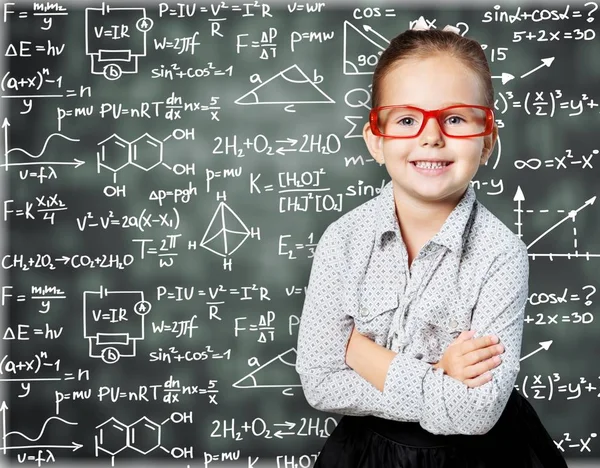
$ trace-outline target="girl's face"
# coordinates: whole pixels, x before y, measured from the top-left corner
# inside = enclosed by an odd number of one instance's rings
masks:
[[[443,134],[436,119],[430,118],[420,136],[404,139],[386,138],[373,135],[367,122],[362,132],[370,153],[377,162],[384,164],[392,180],[395,193],[405,200],[410,199],[428,202],[440,202],[456,204],[477,172],[479,166],[486,163],[492,152],[497,136],[497,126],[494,122],[493,133],[485,136],[466,138],[452,138]],[[411,105],[429,110],[442,108],[453,104],[484,105],[482,88],[476,74],[469,69],[458,59],[443,55],[435,55],[426,59],[404,59],[396,63],[382,80],[379,106],[392,105]],[[414,161],[437,160],[453,161],[444,171],[437,175],[424,174],[415,167]]]

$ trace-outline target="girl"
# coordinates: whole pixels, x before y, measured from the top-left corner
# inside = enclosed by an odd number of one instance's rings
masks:
[[[308,403],[317,409],[344,415],[322,449],[314,467],[320,468],[363,467],[567,467],[564,459],[529,402],[513,388],[518,373],[529,270],[526,244],[478,201],[470,182],[480,166],[488,161],[499,133],[493,114],[494,94],[488,62],[478,42],[459,35],[457,28],[429,29],[422,16],[413,28],[395,37],[381,56],[373,75],[372,108],[362,134],[373,159],[385,165],[391,179],[380,194],[340,217],[325,230],[316,249],[299,328],[297,368]]]

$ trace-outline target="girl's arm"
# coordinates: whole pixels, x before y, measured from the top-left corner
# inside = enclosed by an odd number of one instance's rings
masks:
[[[369,349],[363,356],[362,364],[355,364],[364,375],[372,375],[375,386],[346,363],[346,351],[354,329],[353,311],[346,310],[346,304],[342,299],[348,292],[348,265],[345,258],[343,231],[339,233],[336,224],[332,223],[322,235],[316,249],[299,326],[296,367],[307,402],[315,408],[323,411],[348,415],[372,415],[388,419],[404,421],[419,421],[424,429],[437,434],[483,434],[489,431],[499,419],[514,385],[519,368],[524,309],[527,301],[528,259],[526,245],[522,242],[505,251],[495,259],[483,281],[478,300],[473,310],[472,326],[481,336],[492,334],[499,336],[505,347],[502,365],[492,370],[493,380],[477,388],[470,388],[427,363],[405,354],[382,350],[358,337],[359,349]],[[380,361],[367,359],[372,351],[387,357],[373,369],[367,369],[365,362],[370,366]],[[381,378],[387,366],[388,371],[385,380]],[[350,361],[355,360],[350,347]]]
[[[376,343],[353,328],[352,334],[348,343],[346,354],[346,364],[353,369],[362,377],[368,381],[383,393],[384,386],[391,362],[397,353]]]
[[[511,251],[499,255],[489,269],[473,311],[472,326],[479,336],[498,335],[505,348],[501,365],[491,370],[492,380],[474,389],[448,375],[435,364],[426,364],[434,370],[425,374],[422,383],[423,410],[419,419],[422,427],[430,432],[438,434],[485,434],[494,426],[504,410],[520,368],[519,359],[521,351],[524,311],[527,302],[529,269],[526,245],[522,243]],[[395,363],[401,356],[373,342],[353,329],[346,350],[346,363],[359,375],[383,393],[392,394],[402,391],[417,376]]]
[[[346,364],[353,369],[362,377],[368,381],[380,391],[383,392],[389,367],[394,357],[397,353],[386,348],[376,343],[372,340],[359,332],[354,328],[347,347],[346,354]],[[486,381],[474,382],[478,377],[473,376],[468,379],[477,385],[469,385],[471,388],[479,386],[487,382]],[[487,342],[475,346],[481,346],[472,350],[474,354],[480,350],[490,346]],[[482,374],[487,370],[495,368],[497,364],[489,363],[486,361],[487,366]],[[439,362],[430,363],[434,369],[439,369]],[[465,364],[465,368],[471,366],[471,364]]]
[[[463,383],[444,374],[442,368],[427,374],[423,382],[424,393],[429,403],[424,405],[421,417],[421,426],[430,432],[446,434],[454,433],[483,434],[489,432],[500,418],[511,394],[520,368],[520,362],[524,316],[528,295],[529,262],[526,244],[519,240],[511,248],[500,253],[492,262],[482,282],[478,297],[472,312],[471,328],[476,331],[474,339],[487,335],[497,335],[504,347],[501,364],[490,370],[492,377],[490,381],[476,388],[470,388]]]

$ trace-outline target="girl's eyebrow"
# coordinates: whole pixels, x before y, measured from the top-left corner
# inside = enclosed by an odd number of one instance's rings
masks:
[[[464,102],[447,102],[443,104],[438,108],[443,108],[455,105],[471,105]],[[413,103],[403,104],[415,107],[422,107],[418,105]]]

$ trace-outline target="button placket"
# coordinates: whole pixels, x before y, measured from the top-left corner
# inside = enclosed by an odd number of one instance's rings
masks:
[[[402,327],[403,327],[402,319],[405,313],[406,302],[404,297],[400,297],[396,311],[394,313],[388,335],[388,342],[390,345],[390,349],[394,350],[398,350],[402,345],[404,341],[404,335]]]

